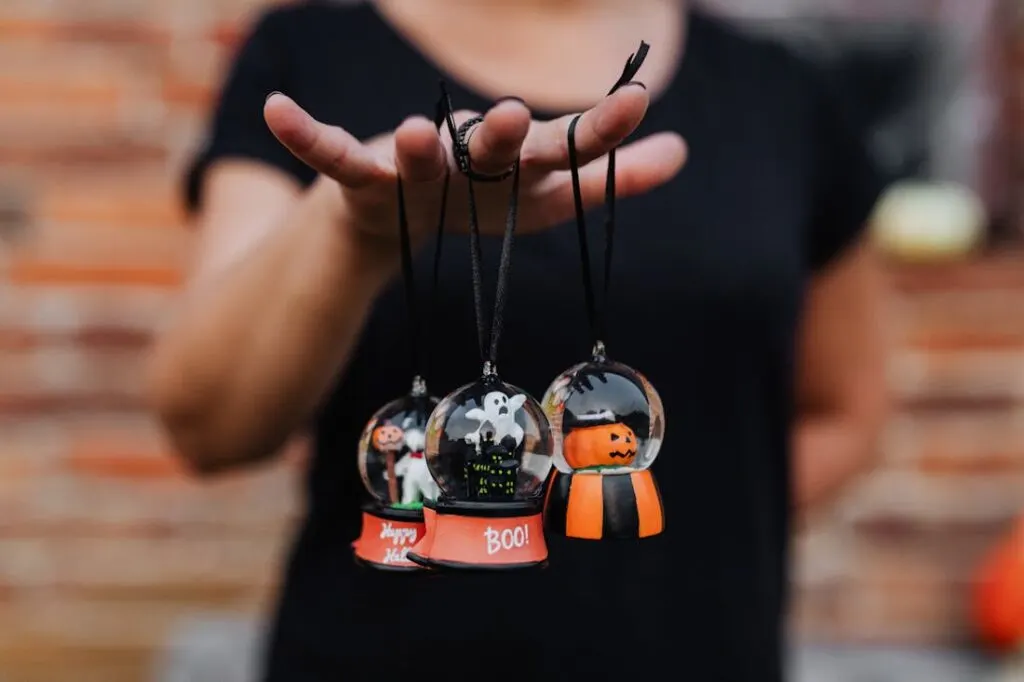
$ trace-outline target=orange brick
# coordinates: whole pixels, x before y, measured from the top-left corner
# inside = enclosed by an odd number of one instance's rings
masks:
[[[1024,472],[1024,407],[977,412],[938,411],[933,414],[900,414],[890,421],[884,443],[886,458],[891,466],[918,468],[926,473],[952,475],[956,474],[1017,473]]]
[[[299,514],[300,502],[293,474],[284,465],[280,465],[210,482],[200,482],[180,476],[131,478],[121,475],[109,476],[107,471],[84,473],[68,468],[59,474],[28,474],[6,486],[4,498],[0,504],[0,537],[15,538],[60,537],[204,537],[208,538],[262,536],[284,537],[292,532]]]
[[[243,619],[257,619],[263,600],[262,594],[227,600],[185,601],[109,598],[52,593],[31,595],[5,604],[0,616],[0,661],[3,674],[18,682],[136,682],[152,678],[156,657],[167,655],[166,644],[174,629],[198,610],[206,608]]]
[[[229,590],[240,598],[262,593],[272,584],[284,537],[274,534],[264,536],[226,537],[110,537],[0,538],[0,552],[6,560],[0,563],[0,583],[22,588],[51,588],[65,594],[119,596],[123,598],[158,598],[163,593],[171,593],[177,598],[187,597],[189,593],[204,595],[214,590]]]
[[[37,347],[40,341],[81,340],[87,342],[98,335],[126,335],[132,338],[149,337],[170,314],[179,292],[162,288],[144,287],[102,286],[79,287],[75,286],[11,286],[0,287],[0,332],[23,340],[8,347],[15,349]]]
[[[164,287],[179,287],[184,280],[180,270],[170,268],[151,267],[145,268],[133,268],[129,266],[74,265],[27,259],[23,259],[11,266],[9,274],[10,281],[19,285],[33,284],[42,285],[130,285]]]
[[[10,253],[9,280],[16,284],[60,284],[64,283],[175,286],[181,283],[184,269],[191,254],[194,233],[183,229],[140,230],[127,227],[94,225],[78,226],[65,226],[50,224],[39,227],[32,237]]]
[[[883,642],[932,643],[963,643],[969,636],[970,629],[966,610],[970,568],[979,551],[977,547],[945,541],[937,534],[925,541],[915,543],[903,541],[884,543],[860,540],[853,543],[853,555],[843,593],[842,618],[845,638]]]
[[[144,350],[110,349],[94,349],[55,346],[23,351],[10,351],[0,354],[0,405],[15,407],[20,403],[30,405],[70,405],[89,400],[120,399],[127,401],[137,401],[142,398],[141,380],[146,354]]]
[[[103,42],[98,44],[68,41],[55,38],[41,42],[11,41],[0,42],[0,58],[19,65],[19,69],[6,69],[0,82],[1,91],[15,103],[56,103],[65,98],[81,104],[145,94],[158,80],[162,66],[162,58],[166,48],[142,45],[127,45]]]
[[[802,642],[827,642],[841,639],[841,629],[843,622],[843,593],[846,585],[841,581],[836,581],[826,584],[807,586],[800,586],[795,589],[790,607],[790,629]]]
[[[0,427],[11,424],[9,443],[0,444],[0,474],[6,461],[19,476],[0,481],[0,537],[79,536],[139,536],[198,535],[215,537],[287,533],[299,512],[300,498],[293,463],[278,458],[274,463],[210,481],[199,481],[183,475],[160,428],[147,413],[100,412],[92,411],[0,422]]]
[[[911,294],[958,291],[992,292],[1017,291],[1024,290],[1024,270],[1020,266],[1021,253],[1009,252],[981,260],[970,260],[941,266],[894,264],[889,270],[890,282],[897,292]]]
[[[8,350],[23,350],[35,347],[39,341],[37,336],[25,330],[17,329],[0,329],[0,349]]]
[[[184,476],[186,472],[177,459],[169,452],[164,452],[156,456],[152,454],[145,454],[130,450],[121,450],[101,444],[78,445],[73,448],[67,459],[67,466],[73,473],[88,476],[101,476],[115,478],[139,479],[148,478],[171,478]]]
[[[13,108],[59,102],[78,107],[91,106],[103,106],[114,107],[119,99],[124,93],[123,87],[110,83],[99,82],[89,83],[82,82],[62,83],[30,81],[0,75],[0,95],[3,99],[6,108]]]
[[[162,94],[165,102],[171,105],[205,109],[211,106],[220,88],[228,63],[234,52],[213,41],[197,39],[177,42],[169,48],[162,84]]]
[[[249,29],[247,25],[237,20],[225,20],[215,24],[208,29],[205,37],[222,47],[228,50],[236,50],[249,31]]]
[[[180,226],[183,220],[178,179],[144,169],[137,170],[126,168],[121,172],[101,174],[95,172],[65,173],[50,181],[44,181],[35,185],[38,196],[33,217],[43,224],[66,224],[80,226],[139,228],[163,228]]]
[[[0,87],[0,96],[6,103],[0,110],[0,161],[14,164],[95,162],[152,156],[151,148],[161,148],[161,156],[167,156],[161,140],[162,107],[158,93],[163,47],[144,45],[54,41],[0,41],[0,63],[19,64],[19,69],[5,71]]]
[[[839,507],[843,521],[850,524],[865,523],[880,519],[896,519],[922,525],[963,524],[987,524],[1000,523],[1016,515],[1024,502],[1020,494],[1024,491],[1024,473],[1019,473],[936,476],[905,470],[882,470],[872,475],[852,490]]]
[[[151,420],[132,417],[119,418],[115,416],[103,419],[69,420],[64,421],[64,430],[68,443],[68,451],[64,463],[66,468],[75,475],[133,479],[149,479],[180,478],[184,476],[184,470],[164,440],[157,426]]]
[[[893,302],[895,322],[901,342],[910,347],[939,351],[976,350],[1012,351],[1024,349],[1024,288],[1020,289],[928,292],[899,298]]]
[[[170,22],[179,6],[174,3],[154,2],[141,4],[124,0],[93,0],[86,2],[69,2],[65,0],[47,3],[39,3],[32,0],[5,0],[0,10],[0,37],[5,42],[12,39],[49,41],[60,40],[139,42],[166,41],[171,37]]]
[[[127,266],[141,268],[157,266],[183,267],[191,256],[196,232],[184,229],[158,229],[148,230],[136,229],[128,225],[39,223],[30,236],[11,252],[11,262],[16,263],[23,256],[38,260],[70,264]]]
[[[899,350],[893,354],[890,363],[890,386],[897,399],[913,403],[967,402],[976,401],[982,404],[1011,404],[1024,401],[1024,350],[997,350],[986,349],[969,352],[957,351],[942,352],[934,351]]]
[[[104,168],[119,167],[126,164],[167,161],[169,151],[161,144],[138,142],[121,135],[108,135],[105,140],[77,141],[46,145],[16,143],[13,139],[0,140],[0,165],[19,166],[31,166],[40,170],[63,169],[70,167]]]

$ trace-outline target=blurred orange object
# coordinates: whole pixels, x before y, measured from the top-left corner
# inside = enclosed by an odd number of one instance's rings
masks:
[[[997,546],[981,565],[974,594],[974,615],[975,623],[986,643],[1001,652],[1019,651],[1024,645],[1024,514],[1019,519],[1011,535]]]

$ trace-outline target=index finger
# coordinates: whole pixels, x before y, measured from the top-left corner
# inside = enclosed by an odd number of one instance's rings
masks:
[[[575,141],[578,163],[582,166],[606,154],[617,146],[638,127],[646,112],[650,101],[645,87],[636,81],[625,85],[582,114],[575,131]],[[569,169],[569,160],[567,136],[570,123],[577,116],[573,114],[549,121],[533,124],[522,148],[522,163],[536,169],[552,171]]]

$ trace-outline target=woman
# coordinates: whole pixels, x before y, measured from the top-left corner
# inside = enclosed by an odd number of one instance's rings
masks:
[[[674,0],[511,1],[381,0],[371,5],[306,4],[268,12],[248,38],[225,85],[207,145],[190,175],[189,198],[202,239],[195,273],[180,315],[157,347],[153,378],[155,403],[178,449],[198,473],[214,473],[264,460],[296,433],[312,428],[316,446],[308,478],[308,514],[291,557],[269,648],[266,680],[296,682],[345,679],[491,679],[507,672],[526,679],[602,679],[671,669],[692,679],[735,682],[781,680],[788,540],[794,516],[824,498],[868,463],[884,409],[879,276],[861,229],[883,184],[812,70],[776,46],[743,36]],[[360,430],[376,408],[404,392],[410,378],[399,273],[394,179],[401,174],[417,244],[424,244],[433,228],[446,166],[454,168],[447,142],[419,112],[432,110],[439,74],[447,80],[456,105],[487,113],[469,140],[475,171],[498,174],[522,155],[520,217],[500,363],[502,376],[539,397],[553,378],[588,352],[565,142],[570,114],[585,110],[576,133],[587,206],[603,201],[605,153],[636,130],[638,138],[617,153],[620,202],[608,340],[616,358],[643,371],[662,394],[668,437],[654,468],[667,508],[666,532],[637,543],[598,543],[550,537],[551,566],[537,573],[396,578],[359,570],[352,562],[349,543],[358,534],[363,493],[353,453]],[[453,212],[445,245],[441,309],[432,323],[446,330],[442,343],[432,344],[431,391],[439,396],[478,376],[465,219]],[[482,230],[499,234],[509,186],[481,186]],[[654,46],[636,83],[601,99],[642,38]],[[465,194],[465,178],[454,171],[452,195]],[[498,239],[488,239],[484,258],[495,264]],[[417,273],[428,278],[430,257],[417,260]]]

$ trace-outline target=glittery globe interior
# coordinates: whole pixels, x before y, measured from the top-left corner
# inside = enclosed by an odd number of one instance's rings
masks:
[[[654,387],[638,372],[620,363],[604,360],[582,363],[561,374],[549,387],[542,401],[544,411],[550,423],[555,439],[554,465],[562,472],[615,473],[647,469],[657,456],[664,434],[664,414],[661,399]]]
[[[487,379],[464,386],[442,400],[431,414],[427,427],[426,459],[431,472],[441,491],[441,499],[477,502],[496,502],[533,499],[542,495],[544,482],[552,466],[553,438],[548,422],[539,404],[523,390],[494,379]]]
[[[424,455],[426,426],[430,414],[438,402],[438,398],[410,395],[391,402],[377,411],[367,424],[360,439],[358,451],[358,465],[365,487],[381,505],[402,509],[417,509],[422,507],[423,501],[437,499],[437,487],[428,470]]]

